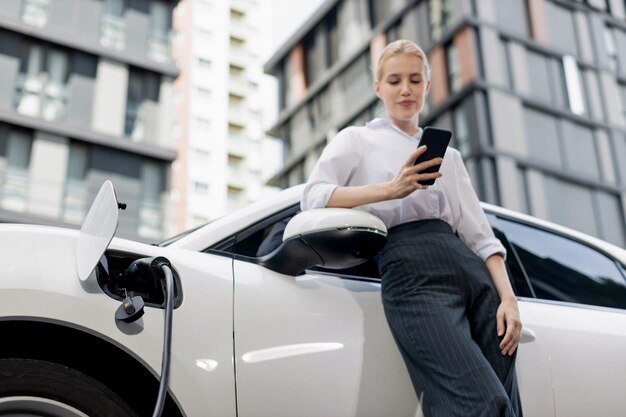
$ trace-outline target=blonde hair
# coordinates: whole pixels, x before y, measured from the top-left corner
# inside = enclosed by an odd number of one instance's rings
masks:
[[[387,44],[379,56],[374,73],[374,77],[376,82],[380,81],[382,76],[382,68],[385,61],[389,58],[396,55],[401,54],[413,55],[419,58],[423,61],[426,80],[430,80],[430,66],[426,55],[420,47],[412,41],[400,39]]]

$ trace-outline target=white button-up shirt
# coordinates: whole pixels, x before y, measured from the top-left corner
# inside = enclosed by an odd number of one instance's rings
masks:
[[[422,133],[421,127],[414,137],[397,128],[387,119],[374,119],[362,127],[353,126],[342,130],[329,142],[316,164],[304,189],[301,204],[302,210],[325,207],[337,186],[356,186],[392,180],[397,175],[408,156],[416,148]],[[448,223],[470,249],[484,260],[496,252],[506,256],[506,250],[494,235],[474,190],[460,154],[456,149],[448,147],[440,169],[442,177],[436,179],[434,184],[423,190],[417,190],[404,198],[384,201],[354,207],[378,216],[389,228],[406,222],[425,219],[440,219]]]

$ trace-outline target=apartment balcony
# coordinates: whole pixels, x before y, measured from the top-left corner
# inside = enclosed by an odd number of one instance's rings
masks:
[[[250,31],[247,24],[244,19],[231,19],[230,24],[230,33],[231,37],[236,39],[245,41],[249,37]],[[231,15],[232,17],[232,10]]]
[[[142,237],[150,239],[161,239],[163,236],[165,220],[165,202],[163,197],[157,196],[144,196],[139,207],[139,219],[138,234]]]
[[[246,68],[250,62],[249,55],[245,46],[245,42],[233,44],[231,36],[231,46],[229,52],[229,62],[233,65],[242,68]]]
[[[27,170],[18,168],[9,167],[5,170],[0,172],[0,208],[11,211],[22,212],[27,211],[27,199],[30,182],[28,177]]]
[[[62,212],[61,216],[63,221],[75,224],[81,224],[86,214],[89,202],[88,203],[89,194],[87,184],[83,181],[71,180],[71,179],[66,182],[64,195]]]
[[[23,4],[22,11],[22,21],[27,24],[40,28],[45,26],[47,22],[49,0],[25,0]]]
[[[148,49],[147,53],[150,58],[155,61],[162,63],[168,63],[172,60],[171,57],[171,34],[164,35],[158,34],[152,34],[148,40]]]
[[[247,140],[243,136],[235,135],[230,134],[228,140],[228,151],[229,155],[232,155],[236,157],[244,158],[249,150],[247,144]]]
[[[123,19],[113,16],[107,15],[102,18],[100,33],[100,44],[105,47],[121,51],[125,48],[126,34],[126,25]]]
[[[127,106],[125,122],[125,135],[129,137],[135,142],[152,143],[157,144],[158,140],[159,112],[159,108],[158,103],[147,101],[140,103],[128,103]]]
[[[247,79],[243,73],[239,74],[232,74],[232,71],[229,79],[229,83],[228,88],[230,94],[239,98],[243,98],[247,95],[248,89],[248,83]]]
[[[248,9],[248,0],[231,0],[230,4],[231,10],[231,16],[233,12],[239,14],[244,15]]]
[[[67,103],[67,87],[63,84],[51,82],[46,82],[45,77],[39,76],[30,77],[20,73],[17,80],[14,101],[14,106],[17,112],[24,115],[34,117],[42,117],[47,120],[52,121],[57,121],[62,120],[66,117]]]
[[[248,113],[245,105],[241,104],[236,105],[230,104],[228,112],[228,120],[230,124],[245,127],[247,123],[247,119]]]

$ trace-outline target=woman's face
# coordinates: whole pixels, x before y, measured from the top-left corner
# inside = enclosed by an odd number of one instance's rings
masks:
[[[395,124],[399,126],[411,123],[416,125],[418,113],[422,110],[425,98],[430,86],[430,80],[427,80],[423,61],[417,56],[401,53],[388,58],[383,62],[380,80],[375,83],[375,90],[377,95],[383,102],[390,120]]]

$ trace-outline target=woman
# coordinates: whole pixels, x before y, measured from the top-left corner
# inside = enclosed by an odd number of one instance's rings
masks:
[[[304,190],[301,205],[302,209],[325,207],[357,207],[381,218],[388,227],[388,241],[377,259],[382,281],[382,297],[386,318],[406,364],[425,416],[522,416],[515,372],[515,354],[521,334],[521,324],[516,300],[504,265],[505,249],[495,237],[480,206],[459,152],[449,147],[444,157],[414,165],[415,159],[425,151],[425,147],[416,148],[422,131],[418,126],[419,115],[430,87],[430,68],[424,52],[411,41],[400,40],[388,44],[380,55],[375,72],[375,92],[386,108],[387,117],[373,120],[363,127],[349,127],[341,131],[327,146],[313,170]],[[440,172],[427,174],[419,171],[441,163]],[[435,177],[434,185],[424,186],[417,182]]]

